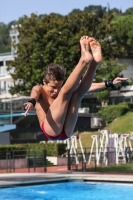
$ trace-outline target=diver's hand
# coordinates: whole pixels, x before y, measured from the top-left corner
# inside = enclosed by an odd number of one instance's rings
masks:
[[[30,102],[26,102],[25,104],[24,102],[25,111],[24,116],[26,116],[29,111],[34,107],[32,103]]]
[[[128,78],[125,78],[117,77],[112,81],[113,85],[116,85],[122,82],[128,81]]]

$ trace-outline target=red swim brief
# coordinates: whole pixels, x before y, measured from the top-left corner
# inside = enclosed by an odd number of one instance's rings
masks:
[[[64,128],[63,128],[61,133],[59,135],[55,136],[51,136],[47,133],[46,132],[44,128],[44,122],[42,122],[42,127],[41,125],[43,133],[47,136],[48,139],[53,140],[65,140],[69,138],[66,134],[64,130]]]

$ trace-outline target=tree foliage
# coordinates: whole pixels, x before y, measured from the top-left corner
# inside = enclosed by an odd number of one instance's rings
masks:
[[[113,23],[112,25],[114,32],[112,36],[112,40],[113,44],[117,47],[116,48],[115,54],[118,55],[120,54],[122,56],[130,56],[131,53],[133,53],[132,49],[133,39],[133,15],[128,16],[128,15],[124,17],[119,17],[115,18],[115,20],[111,23]]]
[[[129,8],[124,12],[124,15],[132,15],[133,13],[133,7]]]
[[[112,79],[118,75],[127,66],[123,65],[119,65],[116,59],[119,55],[125,56],[129,55],[129,52],[132,53],[132,45],[133,33],[132,29],[133,25],[133,16],[120,16],[121,11],[116,9],[110,10],[109,8],[98,6],[88,6],[82,11],[78,9],[74,9],[69,15],[65,16],[58,14],[53,13],[49,15],[40,15],[38,16],[33,13],[30,17],[24,16],[15,23],[23,25],[17,29],[20,33],[17,55],[14,60],[11,64],[8,69],[10,70],[12,66],[16,69],[12,76],[15,82],[19,79],[23,80],[23,84],[16,84],[9,89],[12,94],[18,93],[29,94],[33,85],[40,84],[42,83],[42,78],[45,72],[46,66],[51,63],[58,63],[65,66],[67,70],[67,76],[69,75],[74,67],[77,63],[79,59],[80,55],[80,49],[79,40],[82,35],[87,35],[97,38],[101,44],[104,60],[97,70],[95,78],[97,82],[106,79]]]
[[[111,34],[111,26],[109,25],[113,17],[108,15],[101,19],[98,16],[91,13],[84,12],[82,13],[73,13],[70,15],[62,17],[54,14],[46,15],[40,19],[37,15],[33,14],[29,17],[25,16],[18,21],[18,24],[22,24],[22,28],[18,28],[20,33],[20,42],[18,45],[18,50],[16,59],[11,63],[11,66],[15,66],[15,71],[13,75],[12,73],[13,80],[22,79],[24,84],[20,86],[16,85],[10,89],[12,94],[19,93],[20,90],[24,94],[29,94],[30,91],[33,85],[42,83],[42,77],[45,71],[46,67],[49,63],[58,63],[65,66],[67,70],[67,76],[70,74],[73,68],[77,63],[79,59],[80,53],[79,39],[83,35],[87,35],[96,37],[100,41],[103,48],[103,54],[105,58],[112,57],[111,53],[112,54],[114,46],[110,46],[110,42],[107,38],[109,33]]]
[[[3,24],[5,23],[0,23],[0,53],[4,53],[12,51],[11,50],[11,43],[9,35],[9,30],[10,32],[11,25],[15,23],[15,21],[10,22],[8,25]]]
[[[96,6],[92,5],[89,6],[84,8],[84,11],[89,13],[93,13],[94,14],[95,13],[98,17],[102,18],[104,16],[104,12],[105,14],[107,10],[107,7],[103,7],[100,5]]]
[[[101,80],[103,81],[108,80],[112,80],[113,82],[113,79],[119,75],[120,77],[124,77],[123,76],[121,73],[122,70],[126,69],[128,65],[125,65],[119,64],[117,59],[115,60],[110,59],[110,60],[103,61],[99,66],[97,69],[95,77],[96,82],[100,82]],[[109,96],[111,89],[112,88],[108,88],[108,89],[101,91],[100,91],[96,93],[98,100],[100,100],[103,104],[104,105],[108,102]],[[121,83],[121,87],[123,85],[125,85],[125,83]],[[118,89],[117,86],[116,89]],[[118,87],[120,87],[119,85]]]

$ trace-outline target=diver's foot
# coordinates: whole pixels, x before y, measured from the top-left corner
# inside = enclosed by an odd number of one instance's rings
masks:
[[[100,43],[93,38],[91,38],[91,40],[89,44],[90,44],[91,51],[94,59],[96,63],[100,63],[102,60],[102,52]]]
[[[82,36],[80,40],[81,50],[81,57],[85,63],[86,61],[87,65],[89,63],[93,60],[93,58],[89,51],[89,37],[87,36],[83,36],[83,38]]]

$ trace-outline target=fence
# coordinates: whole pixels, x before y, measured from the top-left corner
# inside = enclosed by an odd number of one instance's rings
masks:
[[[97,171],[98,166],[99,167],[108,166],[112,165],[123,164],[131,163],[133,161],[132,154],[133,152],[128,149],[124,151],[117,152],[113,147],[113,149],[107,148],[106,150],[97,152],[96,148],[95,151],[91,152],[90,149],[85,149],[81,152],[78,148],[73,152],[71,152],[69,148],[64,156],[55,157],[51,156],[47,156],[47,153],[45,149],[43,153],[44,154],[38,154],[34,151],[30,152],[29,150],[13,150],[9,152],[8,152],[4,155],[0,153],[0,172],[21,172],[23,168],[23,172],[46,172],[49,167],[54,168],[56,165],[56,167],[65,166],[67,170],[87,172],[90,171]]]
[[[2,170],[8,172],[14,172],[18,170],[19,169],[23,169],[23,171],[28,172],[36,172],[40,167],[41,169],[41,171],[46,172],[47,170],[47,163],[46,156],[47,158],[46,151],[45,149],[42,155],[36,153],[35,151],[31,153],[29,150],[13,150],[11,151],[6,153],[5,157],[0,155],[0,170]],[[43,167],[43,171],[42,169]]]
[[[90,150],[86,149],[82,152],[76,151],[76,155],[75,153],[70,153],[70,150],[68,150],[68,169],[71,170],[76,170],[84,172],[88,171],[92,172],[93,171],[97,172],[97,168],[107,167],[112,166],[125,165],[129,164],[133,162],[133,152],[128,148],[125,149],[125,151],[117,151],[117,149],[113,148],[107,148],[103,150],[105,151],[97,151],[97,149],[94,150],[96,151],[91,152]]]

